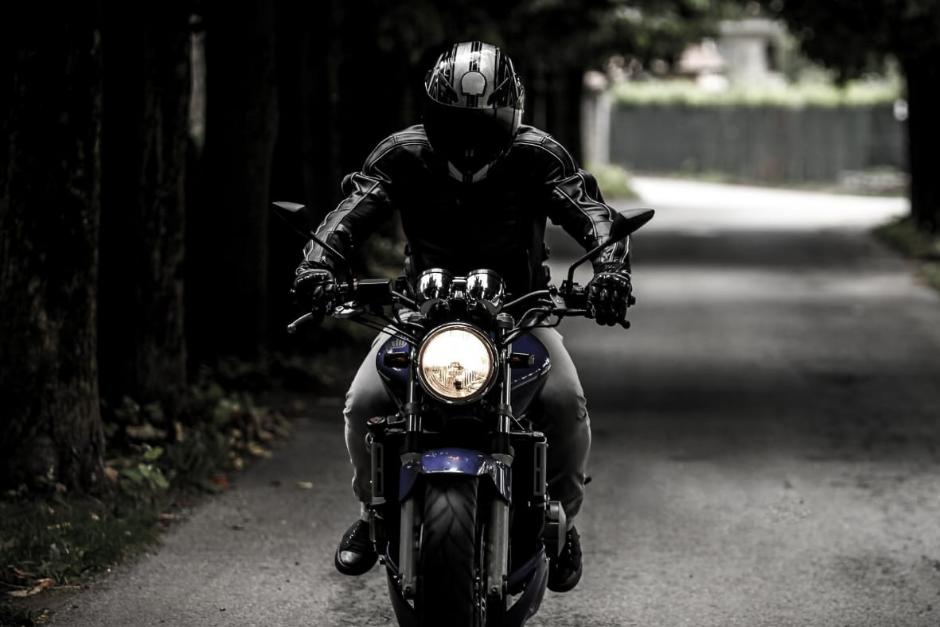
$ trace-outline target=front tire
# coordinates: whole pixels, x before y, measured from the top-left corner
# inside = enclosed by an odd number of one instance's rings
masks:
[[[478,572],[479,557],[476,553],[478,542],[477,508],[478,482],[476,478],[460,476],[427,476],[420,559],[421,581],[416,606],[420,627],[476,627],[482,623],[483,618],[475,583]]]

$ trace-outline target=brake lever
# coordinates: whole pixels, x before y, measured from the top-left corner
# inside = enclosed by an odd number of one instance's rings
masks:
[[[315,318],[315,314],[312,312],[308,312],[298,318],[289,324],[288,324],[286,329],[288,334],[294,334],[302,324],[308,323],[311,319]]]

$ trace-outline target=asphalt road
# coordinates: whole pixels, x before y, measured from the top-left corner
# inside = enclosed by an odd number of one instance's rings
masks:
[[[588,392],[594,434],[593,479],[579,524],[585,552],[585,575],[578,589],[566,595],[549,594],[533,626],[938,625],[940,615],[940,298],[917,282],[908,266],[865,235],[866,227],[904,209],[899,200],[850,198],[640,179],[637,185],[660,216],[635,239],[635,280],[639,301],[629,333],[572,320],[563,330]],[[338,404],[298,422],[295,437],[239,478],[231,491],[200,506],[187,521],[172,528],[158,551],[114,572],[89,591],[67,600],[52,620],[59,625],[393,625],[380,569],[358,579],[334,573],[331,554],[340,535],[357,513],[350,495]],[[562,256],[569,248],[559,238],[555,248]]]

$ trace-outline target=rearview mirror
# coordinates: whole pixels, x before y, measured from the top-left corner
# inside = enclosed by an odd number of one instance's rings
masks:
[[[572,287],[574,273],[576,268],[608,246],[623,240],[651,220],[655,213],[653,209],[645,208],[638,208],[615,214],[606,240],[579,258],[569,269],[567,276],[567,284]]]
[[[616,214],[611,225],[610,231],[605,246],[622,240],[643,226],[653,218],[655,211],[647,208],[639,208]]]
[[[276,214],[281,218],[292,228],[305,238],[314,240],[318,244],[329,254],[336,259],[352,278],[353,275],[351,266],[344,256],[332,246],[316,236],[317,225],[313,216],[303,204],[283,201],[272,202]]]
[[[289,225],[293,229],[298,233],[305,238],[310,238],[311,234],[315,232],[316,226],[310,213],[303,204],[283,201],[279,201],[273,203],[275,213]]]

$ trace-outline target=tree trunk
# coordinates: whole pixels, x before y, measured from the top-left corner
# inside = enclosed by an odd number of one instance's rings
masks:
[[[564,105],[559,113],[558,126],[560,130],[559,139],[576,160],[581,161],[583,152],[582,137],[582,104],[584,89],[583,84],[584,80],[585,68],[579,66],[575,67],[568,67],[563,70],[561,83],[563,91],[559,96],[559,101],[563,101]]]
[[[158,401],[172,412],[186,383],[186,354],[183,330],[184,177],[188,136],[188,112],[190,88],[189,4],[181,0],[158,4],[152,0],[144,5],[108,5],[103,28],[104,100],[101,254],[102,264],[100,297],[99,350],[102,390],[107,397],[128,395],[141,402]]]
[[[525,74],[526,102],[526,110],[523,121],[547,131],[568,150],[576,160],[580,159],[582,150],[581,139],[581,104],[583,93],[583,81],[584,69],[580,67],[549,67],[532,60],[532,68]],[[523,61],[517,64],[517,69],[522,67],[528,60],[523,57]]]
[[[201,169],[205,176],[197,206],[188,211],[187,250],[187,305],[189,346],[202,362],[222,355],[235,355],[249,359],[258,357],[264,350],[267,320],[269,183],[277,123],[277,97],[275,67],[275,4],[262,0],[240,5],[237,10],[220,1],[206,2],[206,85],[207,91],[206,142]]]
[[[910,196],[912,215],[919,227],[930,232],[937,232],[940,228],[940,179],[936,171],[936,157],[937,147],[940,142],[940,51],[935,49],[932,53],[903,61],[903,66],[907,83],[908,115],[907,129],[910,184]]]
[[[305,193],[306,200],[314,207],[321,218],[332,209],[340,199],[340,182],[344,173],[341,163],[340,149],[344,133],[338,121],[338,112],[342,105],[356,107],[355,103],[350,102],[340,103],[340,73],[342,58],[342,43],[337,33],[344,14],[342,0],[330,0],[322,4],[319,19],[310,22],[310,29],[307,33],[303,54],[301,95],[303,115],[301,127]]]
[[[98,262],[99,190],[99,155],[101,84],[98,20],[96,12],[79,4],[60,6],[54,20],[34,16],[18,19],[3,18],[11,30],[2,37],[0,116],[4,141],[0,155],[0,301],[3,305],[0,328],[0,484],[35,483],[37,476],[75,488],[91,488],[99,478],[104,444],[99,409],[96,354],[96,298]]]

